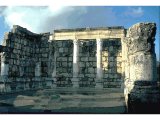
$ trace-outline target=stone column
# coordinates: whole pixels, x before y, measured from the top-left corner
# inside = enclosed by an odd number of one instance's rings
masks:
[[[3,53],[1,57],[1,71],[0,86],[0,92],[9,92],[10,91],[10,87],[7,82],[9,82],[8,79],[9,63],[8,65],[7,59],[8,61],[7,54],[8,53]]]
[[[57,83],[56,85],[57,81],[56,74],[56,63],[57,51],[55,51],[54,54],[54,67],[52,73],[52,77],[54,81],[53,83],[53,87],[57,87]]]
[[[36,83],[34,84],[38,84],[38,87],[40,87],[41,77],[41,62],[37,62],[35,68],[35,81]],[[34,81],[33,80],[33,82],[34,82]]]
[[[121,77],[122,81],[123,81],[121,85],[121,89],[124,90],[125,74],[125,70],[126,60],[126,55],[127,57],[126,52],[126,45],[124,41],[126,34],[125,35],[126,29],[125,31],[124,29],[123,34],[121,37],[121,41],[122,53],[122,65],[121,63],[122,67],[122,72]]]
[[[5,76],[8,77],[9,64],[7,64],[3,61],[1,61],[1,76]]]
[[[57,53],[56,48],[56,42],[53,42],[53,38],[52,37],[54,36],[50,35],[50,39],[49,43],[50,41],[49,46],[49,59],[48,66],[49,76],[50,78],[46,81],[50,81],[46,83],[49,83],[51,87],[56,87],[57,86],[56,83],[57,82],[56,75],[56,57]]]
[[[103,88],[103,82],[102,84],[103,80],[102,82],[103,77],[102,64],[102,40],[100,39],[98,39],[96,40],[97,44],[97,69],[96,82],[96,86],[94,87],[99,88]]]
[[[72,78],[73,87],[78,87],[79,85],[78,81],[79,67],[79,41],[77,40],[73,40],[74,47],[73,50],[73,80]]]
[[[156,29],[156,24],[154,23],[139,23],[137,24],[132,26],[128,31],[128,39],[126,42],[128,46],[128,52],[129,72],[129,79],[126,87],[128,88],[128,93],[129,97],[128,98],[128,102],[129,108],[131,107],[133,108],[134,106],[134,110],[132,109],[135,112],[145,113],[147,111],[153,112],[156,108],[157,105],[160,105],[160,94],[157,88],[157,83],[156,74],[157,76],[156,69],[156,56],[154,46],[155,48],[154,44]],[[139,110],[140,109],[144,111],[139,111]],[[151,108],[149,107],[153,108],[155,109],[149,109]]]
[[[126,53],[126,45],[124,41],[125,41],[125,30],[124,33],[123,37],[121,37],[121,41],[122,51],[122,79],[124,79],[125,74],[125,70],[126,56],[127,56]]]
[[[36,64],[35,71],[35,75],[36,77],[40,77],[41,75],[41,62],[37,62]]]
[[[129,90],[133,84],[133,83],[130,79],[130,71],[129,73],[130,69],[130,66],[128,52],[129,47],[127,46],[127,42],[129,38],[127,36],[124,40],[123,38],[123,45],[122,45],[124,49],[124,55],[123,53],[124,57],[123,56],[124,60],[124,65],[123,63],[124,67],[124,93],[126,105],[129,106],[127,105],[128,103],[128,98]]]

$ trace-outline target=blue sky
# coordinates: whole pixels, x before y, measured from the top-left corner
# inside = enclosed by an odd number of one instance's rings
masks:
[[[159,22],[160,16],[159,7],[151,6],[153,7],[136,6],[132,7],[128,6],[123,7],[121,6],[112,7],[114,6],[106,7],[108,6],[97,6],[99,7],[93,6],[92,7],[86,6],[77,7],[73,6],[69,7],[65,6],[61,6],[31,7],[15,7],[17,6],[9,7],[2,7],[1,5],[0,10],[0,41],[2,41],[4,34],[4,32],[10,31],[10,30],[14,24],[17,24],[27,28],[28,29],[34,32],[40,33],[41,32],[53,32],[54,29],[67,28],[88,27],[95,27],[116,26],[123,26],[126,28],[128,28],[135,24],[139,22],[155,22],[157,25],[157,31],[155,44],[156,46],[156,53],[158,60],[160,56],[159,51],[160,47],[159,46],[159,35],[158,37],[159,29]]]

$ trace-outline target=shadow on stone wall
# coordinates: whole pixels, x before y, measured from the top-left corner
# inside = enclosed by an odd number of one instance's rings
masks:
[[[96,70],[96,40],[80,40],[79,47],[79,77],[78,75],[79,79],[79,87],[89,87],[94,88],[95,86]]]
[[[119,54],[122,52],[121,49],[121,41],[118,39],[112,40],[108,39],[110,40],[103,40],[102,56],[102,60],[103,76],[103,86],[106,88],[121,88],[123,80],[122,79],[122,73],[121,75],[122,67],[122,56]]]
[[[157,85],[157,82],[146,81],[142,81],[142,80],[140,81],[136,81],[134,82],[134,86],[129,95],[128,96],[128,113],[133,114],[159,114],[160,112],[160,89]]]

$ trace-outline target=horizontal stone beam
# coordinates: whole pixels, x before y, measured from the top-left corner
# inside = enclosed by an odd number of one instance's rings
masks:
[[[75,39],[96,39],[94,40],[99,39],[114,38],[123,38],[125,35],[125,29],[120,29],[116,30],[100,30],[88,31],[68,32],[54,32],[53,37],[51,37],[53,41],[54,40],[60,40]]]

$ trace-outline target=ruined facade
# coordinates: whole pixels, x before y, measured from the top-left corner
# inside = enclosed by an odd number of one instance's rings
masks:
[[[106,89],[113,88],[123,90],[126,100],[127,105],[129,97],[132,100],[148,101],[148,95],[155,99],[150,99],[150,102],[158,102],[155,100],[159,100],[159,92],[157,88],[156,69],[156,57],[154,48],[154,44],[156,29],[156,23],[137,23],[127,30],[123,27],[88,28],[54,30],[53,34],[48,33],[38,34],[33,33],[19,26],[13,26],[11,32],[6,33],[4,39],[2,46],[0,47],[1,55],[1,68],[0,89],[1,93],[19,91],[42,88],[49,88],[49,89],[62,87],[78,89],[81,88]]]

